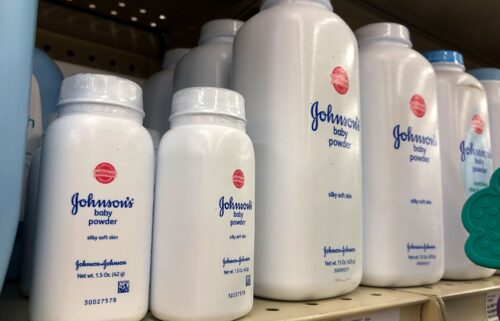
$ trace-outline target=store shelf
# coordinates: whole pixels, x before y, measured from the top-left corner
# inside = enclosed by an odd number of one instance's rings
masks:
[[[259,299],[255,299],[253,311],[239,321],[265,321],[282,320],[293,321],[306,320],[310,321],[315,320],[347,321],[356,320],[361,316],[372,317],[371,321],[420,321],[420,310],[429,300],[426,296],[414,293],[397,291],[389,289],[384,289],[360,287],[356,291],[338,298],[325,300],[318,300],[303,302],[287,302]],[[0,299],[1,321],[28,321],[28,300],[18,294],[16,283],[6,283]],[[400,316],[393,320],[373,317],[386,315]],[[156,321],[157,319],[149,315],[142,321]]]
[[[494,276],[488,279],[471,281],[450,281],[444,280],[432,285],[422,287],[406,288],[401,288],[397,290],[400,292],[406,292],[428,296],[430,300],[424,307],[422,311],[422,321],[442,321],[446,320],[469,321],[498,321],[497,312],[497,302],[500,291],[500,276]]]
[[[310,320],[329,320],[333,321],[342,320],[353,320],[353,317],[363,316],[367,317],[377,312],[381,312],[391,310],[399,310],[400,318],[394,321],[415,321],[420,320],[420,311],[422,307],[429,300],[424,296],[407,292],[400,292],[389,289],[370,288],[366,287],[360,287],[356,291],[338,298],[303,302],[286,302],[257,299],[254,302],[254,307],[250,314],[239,320],[243,321],[272,320],[285,320],[289,321]]]

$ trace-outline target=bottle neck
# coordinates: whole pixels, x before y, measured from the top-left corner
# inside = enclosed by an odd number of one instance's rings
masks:
[[[200,39],[198,44],[201,45],[209,43],[233,43],[235,36],[236,35],[216,35],[212,36],[208,35],[201,38]]]
[[[453,63],[440,62],[438,63],[432,63],[432,65],[435,70],[444,71],[450,71],[463,72],[465,69],[466,68],[462,65],[457,64]]]
[[[394,39],[374,38],[376,39],[370,39],[362,40],[358,41],[359,47],[367,46],[371,45],[390,46],[409,48],[412,48],[411,44],[402,39],[401,41]]]
[[[58,118],[63,117],[69,115],[82,114],[95,115],[106,116],[110,117],[130,120],[138,123],[142,125],[142,120],[144,116],[144,113],[128,108],[120,106],[108,104],[96,103],[71,103],[59,107],[59,111]]]
[[[224,115],[212,114],[187,114],[183,115],[174,116],[170,118],[171,128],[172,129],[176,127],[188,125],[213,125],[224,126],[239,130],[245,132],[246,124],[243,120],[229,116]]]
[[[292,4],[307,4],[321,7],[327,10],[332,11],[333,11],[333,8],[329,0],[265,0],[263,4],[260,9],[260,11],[262,11],[279,5]]]

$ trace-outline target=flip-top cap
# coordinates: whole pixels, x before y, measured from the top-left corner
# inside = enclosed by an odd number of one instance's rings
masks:
[[[275,6],[277,5],[291,3],[295,2],[299,2],[299,1],[303,3],[306,2],[315,2],[320,4],[327,8],[327,10],[332,11],[333,11],[333,8],[330,0],[264,0],[262,6],[260,7],[260,11],[262,11]]]
[[[456,64],[462,66],[464,66],[464,62],[462,54],[456,51],[448,50],[437,50],[433,51],[428,51],[423,53],[423,55],[429,62],[434,63],[447,63]]]
[[[174,94],[172,104],[172,112],[170,118],[171,119],[178,116],[189,114],[212,114],[229,116],[246,122],[244,103],[244,99],[239,93],[227,89],[211,87],[190,87],[178,91]]]
[[[58,106],[75,103],[94,103],[109,104],[128,108],[136,111],[144,115],[142,99],[142,90],[140,86],[134,82],[126,79],[110,75],[98,74],[77,74],[63,79],[59,99]]]

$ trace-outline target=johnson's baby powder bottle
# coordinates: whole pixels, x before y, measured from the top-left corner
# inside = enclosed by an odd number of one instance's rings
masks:
[[[209,21],[202,26],[201,33],[198,46],[190,50],[179,62],[176,68],[174,78],[174,93],[178,90],[189,87],[204,86],[230,88],[230,78],[232,61],[233,41],[238,29],[242,26],[243,22],[238,20],[223,19]]]
[[[175,48],[177,49],[168,50],[164,55],[162,66],[162,70],[156,73],[147,80],[144,86],[144,112],[145,110],[144,126],[150,130],[154,143],[169,127],[168,118],[170,114],[173,89],[174,72],[178,61],[190,50],[186,48]]]
[[[391,23],[376,23],[359,28],[356,33],[360,48],[361,99],[363,126],[363,182],[364,204],[364,241],[363,284],[373,286],[413,286],[437,282],[443,276],[443,232],[440,146],[436,90],[436,77],[431,65],[423,56],[413,50],[408,29],[402,25]]]
[[[496,68],[480,68],[467,71],[467,72],[479,80],[486,92],[488,108],[491,140],[493,161],[493,171],[498,168],[500,168],[500,69]]]
[[[160,144],[156,185],[155,213],[151,289],[151,312],[161,320],[233,320],[249,312],[253,303],[254,228],[255,192],[255,163],[252,143],[245,133],[245,113],[243,97],[237,93],[226,89],[203,87],[195,87],[181,90],[174,94],[171,118],[171,129],[163,137]]]
[[[40,183],[38,220],[35,241],[34,273],[30,304],[30,321],[73,320],[77,321],[140,320],[147,312],[148,302],[154,171],[154,155],[151,137],[142,124],[143,113],[142,102],[142,92],[139,86],[131,81],[113,76],[94,74],[78,74],[63,80],[59,102],[59,116],[48,129],[44,139]]]
[[[469,235],[462,223],[462,208],[467,198],[478,190],[488,186],[489,180],[492,173],[492,168],[490,134],[486,93],[478,80],[464,72],[464,64],[462,55],[455,51],[440,50],[423,53],[432,64],[436,73],[438,82],[438,102],[442,166],[445,261],[444,279],[473,279],[487,277],[493,274],[494,270],[478,266],[468,259],[464,250],[464,245]]]
[[[326,298],[349,292],[358,286],[361,276],[361,226],[362,214],[359,98],[357,45],[354,35],[344,21],[334,14],[329,0],[268,0],[263,3],[260,13],[245,23],[236,36],[234,57],[233,88],[244,96],[247,104],[248,132],[255,146],[257,159],[256,260],[255,292],[258,296],[286,300],[300,300]]]

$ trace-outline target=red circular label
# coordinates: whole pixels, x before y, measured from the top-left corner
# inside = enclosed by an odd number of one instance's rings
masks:
[[[473,116],[472,121],[472,127],[475,133],[479,135],[483,133],[484,129],[484,122],[481,117],[481,116],[477,114]]]
[[[423,97],[417,94],[412,96],[410,102],[410,108],[413,113],[416,117],[421,118],[425,115],[426,111],[426,105],[425,101]]]
[[[330,76],[332,85],[337,92],[342,95],[346,94],[349,88],[349,81],[347,73],[342,67],[338,66],[332,70],[332,71]]]
[[[94,176],[97,181],[103,184],[108,184],[112,182],[116,177],[117,173],[115,168],[112,164],[104,162],[97,165],[94,170],[93,173]]]
[[[236,188],[240,188],[243,187],[245,180],[245,178],[243,173],[240,169],[236,169],[238,170],[235,170],[232,177],[233,183]]]

